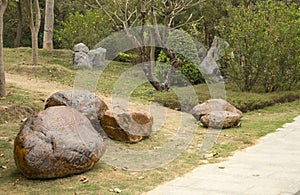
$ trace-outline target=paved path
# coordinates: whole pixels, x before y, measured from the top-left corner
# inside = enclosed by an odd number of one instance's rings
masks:
[[[280,195],[300,194],[300,116],[298,116],[293,123],[289,123],[285,125],[276,132],[268,135],[262,138],[257,145],[250,147],[243,151],[237,153],[227,161],[216,164],[210,164],[198,168],[183,177],[178,178],[147,193],[149,195],[198,195],[225,194],[232,195],[237,194],[270,195]]]

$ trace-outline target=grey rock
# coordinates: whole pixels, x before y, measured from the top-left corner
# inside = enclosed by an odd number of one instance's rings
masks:
[[[89,50],[89,49],[85,44],[81,43],[74,45],[73,59],[72,57],[73,67],[75,69],[83,69],[87,68],[89,69],[98,68],[105,63],[106,51],[106,49],[102,48],[101,47],[93,50]]]
[[[75,109],[86,116],[91,122],[94,127],[101,135],[101,136],[106,137],[106,136],[100,124],[100,119],[104,114],[107,109],[108,111],[108,107],[105,102],[98,97],[94,94],[86,91],[60,91],[51,95],[46,101],[46,103],[45,108],[46,108],[54,106],[69,106]]]
[[[88,119],[82,114],[70,107],[59,106],[57,107],[51,107],[41,112],[37,115],[29,118],[25,121],[18,134],[15,140],[14,149],[14,157],[16,165],[23,175],[31,179],[43,179],[63,177],[70,175],[84,172],[90,170],[94,165],[101,158],[104,153],[106,148],[102,138],[93,127]]]
[[[89,55],[90,65],[93,68],[98,68],[105,63],[106,51],[106,49],[99,47],[101,48],[93,49],[95,50],[90,50],[89,54],[87,55]]]
[[[80,44],[76,44],[74,47],[74,52],[82,52],[88,54],[89,52],[89,48],[83,43],[78,43]]]

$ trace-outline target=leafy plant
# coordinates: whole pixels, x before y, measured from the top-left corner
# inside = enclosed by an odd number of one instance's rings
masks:
[[[200,62],[200,60],[197,54],[198,53],[195,44],[193,40],[187,33],[182,30],[175,30],[170,33],[170,35],[168,39],[167,46],[178,53],[179,58],[185,63],[179,68],[178,68],[174,76],[172,85],[180,86],[184,86],[190,84],[188,83],[195,84],[203,83],[204,79],[200,70],[197,66]],[[162,80],[168,72],[170,65],[170,60],[162,50],[158,56],[155,71],[156,75],[158,79]]]
[[[218,28],[223,36],[231,44],[231,54],[224,58],[228,65],[227,73],[242,91],[251,91],[255,85],[262,85],[266,93],[278,90],[290,90],[299,80],[299,55],[297,55],[300,51],[299,35],[300,31],[298,27],[299,25],[299,19],[298,6],[294,4],[287,5],[281,2],[265,1],[261,1],[254,4],[242,5],[232,8],[228,7],[228,18],[223,18]]]
[[[70,49],[76,44],[82,42],[88,46],[89,48],[93,48],[97,43],[107,36],[111,32],[110,24],[107,18],[102,16],[104,15],[98,11],[88,10],[83,14],[79,12],[71,13],[69,16],[67,21],[62,21],[61,24],[63,28],[56,30],[55,34],[57,41],[61,43],[61,47]]]

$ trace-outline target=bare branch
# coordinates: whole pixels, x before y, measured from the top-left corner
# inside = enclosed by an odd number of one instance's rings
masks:
[[[98,5],[104,12],[111,20],[115,25],[118,25],[114,18],[112,16],[104,7],[98,0],[95,0]]]
[[[179,28],[188,24],[192,23],[196,23],[200,21],[204,18],[203,16],[197,20],[193,21],[190,21],[192,17],[192,13],[187,20],[185,20],[187,21],[182,24],[176,26],[173,28]]]

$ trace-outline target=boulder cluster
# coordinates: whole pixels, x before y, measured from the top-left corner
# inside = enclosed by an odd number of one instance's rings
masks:
[[[127,110],[120,108],[109,110],[107,104],[94,94],[86,91],[62,91],[53,94],[46,101],[45,109],[34,116],[29,117],[23,124],[15,140],[14,149],[14,157],[16,165],[23,175],[31,179],[45,179],[63,177],[70,175],[84,172],[89,170],[97,163],[106,151],[105,141],[108,137],[116,140],[133,143],[141,141],[144,138],[150,136],[152,131],[153,117],[147,112],[136,110]]]

